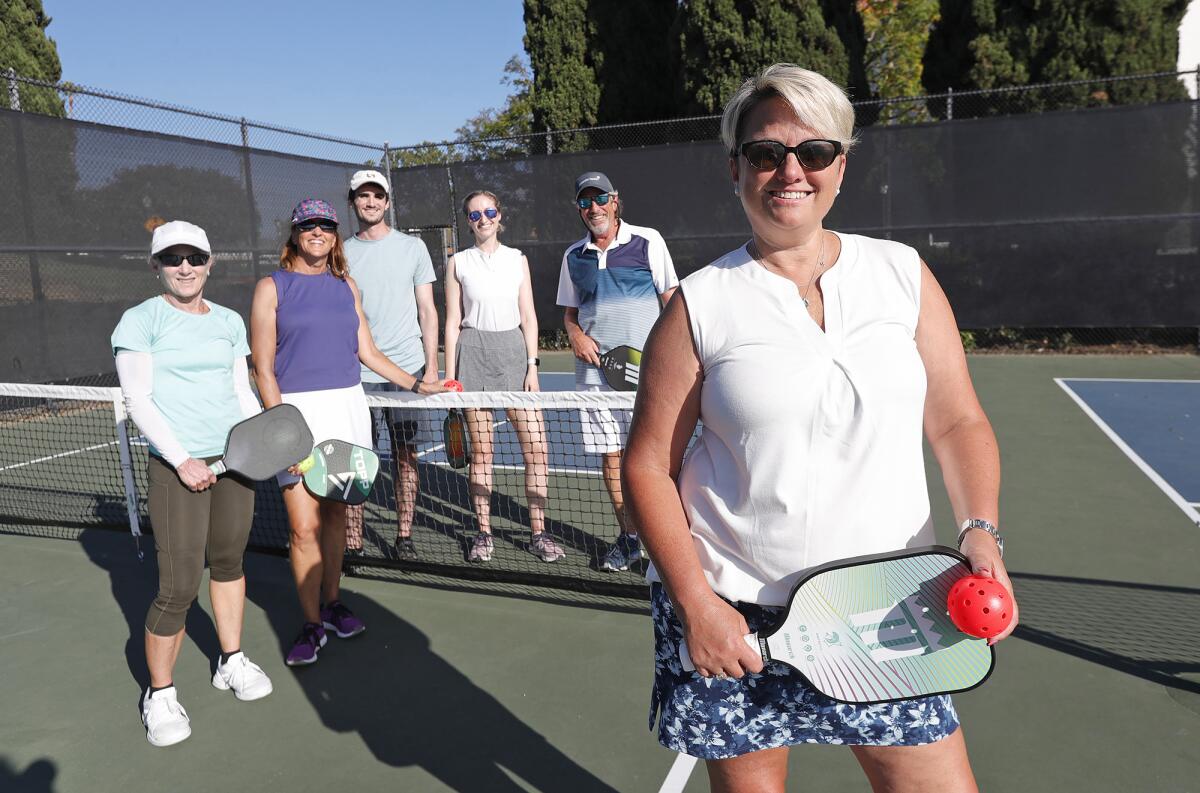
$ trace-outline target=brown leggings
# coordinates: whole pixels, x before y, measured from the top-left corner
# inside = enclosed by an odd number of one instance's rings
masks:
[[[199,493],[189,490],[178,477],[173,467],[152,455],[148,466],[149,482],[149,514],[154,533],[159,570],[159,589],[146,617],[146,628],[152,634],[165,637],[173,636],[183,629],[187,611],[198,594],[206,556],[209,563],[211,580],[220,582],[235,581],[243,576],[242,560],[252,524],[255,494],[252,486],[229,475],[220,477],[216,485]],[[216,457],[204,460],[212,463]]]

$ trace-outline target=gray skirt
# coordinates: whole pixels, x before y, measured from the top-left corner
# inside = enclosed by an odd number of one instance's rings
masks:
[[[528,357],[521,328],[504,331],[482,331],[472,328],[463,328],[459,337],[456,354],[456,374],[465,391],[523,391]]]

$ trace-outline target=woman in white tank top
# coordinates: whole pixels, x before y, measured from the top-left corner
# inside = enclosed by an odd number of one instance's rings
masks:
[[[671,749],[707,759],[714,790],[735,791],[784,790],[788,746],[803,743],[850,744],[875,789],[891,789],[895,781],[922,791],[976,790],[956,714],[948,695],[865,707],[834,702],[813,689],[789,667],[765,664],[742,638],[781,611],[791,587],[806,569],[832,560],[934,543],[923,464],[922,429],[939,461],[957,519],[992,529],[963,531],[960,547],[977,574],[994,576],[1012,591],[997,542],[999,461],[994,435],[973,390],[954,318],[938,283],[913,249],[896,243],[828,231],[821,226],[841,186],[853,137],[853,109],[841,90],[815,72],[780,63],[744,83],[725,109],[722,126],[732,180],[752,230],[751,242],[686,278],[649,337],[623,470],[629,507],[653,562],[649,573],[656,640],[654,715],[660,711],[659,740]],[[676,651],[685,638],[697,672],[683,672]],[[704,429],[685,461],[685,447],[698,420]]]
[[[474,191],[463,201],[463,211],[476,244],[455,254],[447,264],[445,352],[447,378],[461,380],[466,391],[538,391],[538,327],[532,294],[528,261],[521,251],[501,245],[498,236],[503,227],[498,197],[487,191]],[[525,408],[509,408],[505,411],[519,439],[524,460],[526,498],[529,506],[531,537],[528,550],[542,561],[552,562],[564,557],[566,552],[543,530],[548,483],[548,461],[542,412]],[[468,551],[468,561],[479,563],[490,561],[495,550],[490,521],[494,452],[492,410],[469,409],[465,411],[471,444],[469,487],[479,529]]]

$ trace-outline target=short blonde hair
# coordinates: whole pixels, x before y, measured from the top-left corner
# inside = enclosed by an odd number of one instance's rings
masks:
[[[760,102],[777,96],[789,104],[800,122],[811,128],[821,136],[842,143],[844,153],[848,153],[854,143],[854,110],[844,91],[823,75],[789,63],[777,63],[766,68],[742,84],[725,106],[721,121],[721,139],[731,156],[736,158],[744,119]]]

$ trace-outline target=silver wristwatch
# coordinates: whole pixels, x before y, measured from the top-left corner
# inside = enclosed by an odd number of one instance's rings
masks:
[[[1004,540],[996,527],[991,523],[985,520],[974,518],[966,520],[961,524],[957,542],[958,547],[961,547],[964,537],[968,531],[975,529],[979,529],[984,531],[991,535],[996,543],[1002,559],[1004,551]]]

